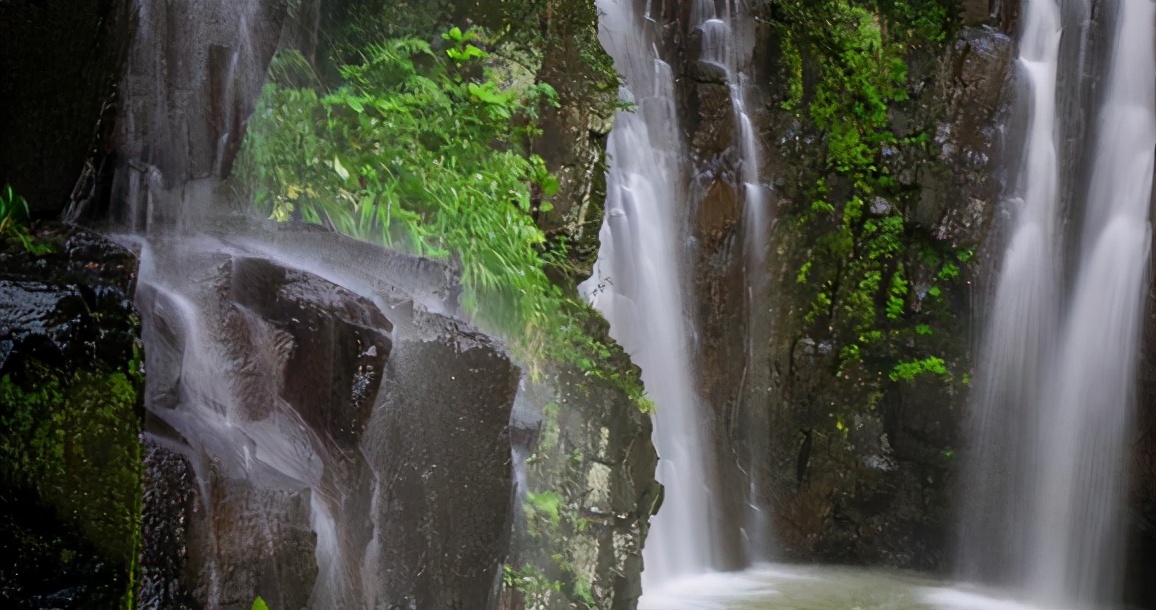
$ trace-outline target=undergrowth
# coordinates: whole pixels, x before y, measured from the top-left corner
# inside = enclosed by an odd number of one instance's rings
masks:
[[[328,226],[347,235],[424,256],[452,262],[461,272],[462,307],[484,325],[508,336],[518,357],[536,369],[548,360],[573,364],[590,376],[604,378],[622,387],[640,407],[648,405],[637,377],[610,363],[610,350],[587,331],[593,310],[554,284],[546,272],[568,266],[566,240],[548,237],[535,221],[550,209],[560,186],[540,156],[530,152],[542,112],[559,104],[555,88],[537,81],[533,70],[492,53],[494,42],[484,31],[453,28],[442,35],[439,48],[416,38],[394,38],[364,47],[359,61],[340,67],[340,84],[328,87],[299,53],[280,53],[249,127],[241,158],[241,171],[254,186],[254,201],[275,220],[299,219]]]

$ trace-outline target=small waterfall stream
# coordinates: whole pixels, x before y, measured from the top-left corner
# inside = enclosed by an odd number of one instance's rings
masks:
[[[657,478],[665,485],[665,501],[653,521],[645,549],[644,589],[650,590],[676,577],[703,572],[712,567],[711,496],[707,458],[705,419],[692,372],[687,329],[689,325],[684,299],[681,207],[686,198],[683,162],[685,155],[674,104],[674,85],[671,67],[658,58],[647,15],[636,12],[633,0],[600,0],[602,41],[625,78],[624,100],[635,108],[618,114],[608,148],[610,161],[605,220],[600,234],[601,247],[594,274],[581,288],[611,324],[611,334],[641,367],[643,380],[657,406],[654,440],[660,459]]]
[[[1030,106],[1029,124],[1014,231],[1006,251],[983,349],[975,410],[975,455],[970,466],[960,566],[968,578],[1001,579],[1024,590],[1035,600],[1056,604],[1112,601],[1119,595],[1122,508],[1129,426],[1132,416],[1150,247],[1150,212],[1156,132],[1156,59],[1153,34],[1156,8],[1150,0],[1119,0],[1104,4],[1110,41],[1106,75],[1093,128],[1097,141],[1090,157],[1091,180],[1082,196],[1083,210],[1071,213],[1082,220],[1082,234],[1068,237],[1076,247],[1074,279],[1062,303],[1058,298],[1064,210],[1057,203],[1056,96],[1072,93],[1056,90],[1057,50],[1063,36],[1083,30],[1061,23],[1059,6],[1050,0],[1026,1],[1019,64]]]
[[[593,278],[583,285],[584,292],[610,322],[612,336],[622,344],[643,371],[643,380],[657,406],[654,440],[660,456],[658,477],[667,490],[661,510],[652,522],[645,553],[644,585],[650,592],[678,578],[699,574],[716,567],[714,520],[718,519],[713,476],[710,418],[696,387],[688,338],[694,333],[688,314],[684,205],[687,199],[687,149],[680,136],[671,67],[659,57],[650,13],[640,14],[630,0],[601,0],[603,42],[625,79],[624,99],[634,105],[633,111],[619,113],[608,149],[611,165],[601,249]],[[761,282],[768,239],[768,197],[759,175],[760,157],[758,138],[744,95],[746,84],[741,66],[748,61],[750,49],[744,49],[740,5],[734,1],[697,0],[690,6],[692,25],[701,42],[699,60],[724,72],[734,118],[736,183],[743,206],[742,218],[749,342],[755,339],[756,298],[764,289]],[[750,500],[743,530],[748,543],[747,558],[766,557],[767,511]],[[747,349],[748,360],[753,358],[753,342]],[[759,497],[758,490],[752,487],[749,498]]]
[[[701,60],[723,68],[726,74],[735,122],[735,133],[738,139],[740,172],[737,177],[741,184],[744,206],[744,221],[748,277],[759,270],[764,260],[767,246],[767,196],[760,179],[760,158],[758,138],[745,100],[746,78],[740,68],[746,58],[741,48],[743,38],[737,30],[742,24],[742,15],[738,0],[725,0],[723,11],[718,11],[715,0],[696,0],[693,9],[692,19],[702,36]]]
[[[751,60],[750,38],[740,0],[724,0],[721,12],[715,0],[696,0],[692,7],[691,19],[701,36],[700,61],[720,67],[725,73],[735,125],[733,129],[738,143],[737,158],[738,171],[735,180],[741,187],[743,239],[743,269],[746,316],[746,368],[754,368],[758,342],[766,340],[765,329],[760,326],[760,304],[766,294],[765,267],[769,236],[769,198],[760,176],[761,162],[758,137],[746,100],[747,76],[741,68]],[[742,465],[749,484],[746,493],[745,522],[742,530],[747,560],[765,560],[769,558],[769,507],[760,505],[759,477],[753,475],[760,466],[762,452],[754,449]],[[764,439],[752,438],[748,440],[753,447],[763,446]],[[744,375],[743,384],[748,386],[752,382]]]

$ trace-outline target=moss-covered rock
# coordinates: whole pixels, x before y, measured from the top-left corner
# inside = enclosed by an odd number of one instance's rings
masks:
[[[48,227],[36,232],[37,238],[53,247],[53,252],[37,258],[11,243],[0,254],[0,539],[0,599],[11,607],[106,608],[130,606],[133,600],[140,544],[141,482],[141,389],[143,380],[138,319],[129,299],[135,280],[135,255],[86,231]]]
[[[522,460],[517,481],[520,504],[512,549],[505,576],[505,595],[513,608],[633,610],[641,594],[642,549],[649,527],[649,520],[661,503],[662,487],[654,478],[658,458],[650,439],[652,429],[649,416],[638,409],[634,400],[613,382],[592,378],[575,369],[563,367],[523,384],[514,415],[514,457]]]
[[[714,407],[725,547],[739,550],[749,505],[771,508],[774,547],[782,559],[943,568],[948,551],[953,467],[970,370],[972,296],[981,270],[976,264],[996,212],[998,122],[1012,53],[1011,38],[992,28],[965,28],[956,3],[931,1],[887,2],[769,0],[751,5],[758,13],[750,62],[743,67],[754,84],[746,94],[763,143],[762,175],[776,202],[769,251],[761,275],[745,270],[741,189],[736,186],[738,163],[732,144],[733,120],[724,86],[697,66],[693,31],[671,41],[683,74],[678,98],[696,166],[692,217],[701,381],[705,398]],[[968,3],[968,21],[983,18],[978,4]],[[751,557],[731,556],[729,563],[740,564]]]

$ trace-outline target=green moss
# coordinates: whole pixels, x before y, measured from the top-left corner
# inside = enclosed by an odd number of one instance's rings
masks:
[[[935,158],[929,131],[897,135],[891,120],[897,110],[909,113],[919,102],[909,100],[909,62],[913,57],[942,51],[958,25],[956,3],[946,0],[764,0],[759,15],[781,43],[778,67],[782,95],[777,104],[823,145],[804,154],[801,177],[789,197],[801,204],[786,209],[790,238],[807,255],[796,263],[795,284],[809,304],[803,311],[801,334],[837,345],[832,372],[856,396],[879,396],[887,383],[908,383],[926,375],[951,383],[950,365],[942,356],[944,329],[954,323],[946,296],[960,287],[971,253],[942,240],[914,219],[921,195],[920,184],[902,183],[893,173],[894,159]],[[874,409],[873,401],[840,407],[854,411]]]
[[[925,336],[934,321],[912,286],[911,273],[931,252],[937,283],[955,282],[959,276],[956,249],[935,239],[911,220],[910,211],[918,200],[918,188],[900,186],[883,157],[928,144],[927,134],[902,138],[891,132],[890,111],[907,101],[907,59],[914,49],[944,44],[957,23],[948,3],[936,0],[886,1],[844,0],[770,0],[763,3],[763,15],[783,42],[779,70],[788,87],[781,107],[822,136],[825,145],[804,181],[807,206],[792,211],[795,229],[814,237],[794,279],[812,293],[804,322],[833,333],[840,344],[840,366],[867,361],[874,372],[890,372],[912,337]],[[868,209],[868,202],[887,201],[884,211]],[[933,284],[931,296],[942,290]]]
[[[34,362],[20,375],[10,374],[0,377],[0,478],[7,490],[33,490],[37,503],[53,513],[57,522],[72,530],[101,557],[97,562],[112,564],[122,587],[121,605],[131,607],[140,544],[141,480],[140,419],[138,413],[139,366],[130,365],[129,370],[111,372],[82,370],[66,376]],[[86,550],[65,544],[59,555],[60,563],[68,565]]]

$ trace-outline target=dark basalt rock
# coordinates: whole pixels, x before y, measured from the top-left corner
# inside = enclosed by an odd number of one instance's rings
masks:
[[[142,513],[142,539],[146,541],[141,556],[141,582],[138,589],[138,610],[189,610],[199,607],[187,589],[184,580],[188,564],[188,525],[197,507],[194,501],[197,492],[195,474],[187,459],[151,438],[145,438],[144,443],[144,490]]]
[[[411,343],[389,363],[381,410],[374,418],[384,425],[373,428],[366,444],[383,485],[380,538],[389,542],[382,547],[378,565],[386,594],[385,607],[461,610],[490,607],[501,565],[510,541],[512,476],[508,422],[519,375],[504,356],[479,336],[469,337],[458,324],[443,320],[445,332],[436,340]]]
[[[0,606],[19,608],[85,608],[114,607],[131,598],[130,585],[137,552],[141,462],[137,438],[141,423],[140,399],[139,321],[129,298],[136,278],[136,254],[82,229],[46,226],[33,232],[40,241],[53,245],[53,253],[34,257],[16,243],[0,243],[0,390],[0,588]]]
[[[146,533],[157,538],[157,551],[144,559],[149,608],[167,604],[246,609],[258,594],[273,607],[400,607],[476,609],[489,598],[508,546],[512,478],[507,427],[519,372],[488,337],[448,318],[413,310],[413,304],[392,301],[397,292],[384,286],[376,297],[389,306],[389,317],[372,301],[315,275],[268,258],[220,247],[194,251],[158,255],[157,266],[171,279],[170,263],[194,270],[180,289],[145,281],[138,296],[148,343],[150,432],[148,459]],[[227,356],[227,368],[212,362],[214,353]],[[217,411],[234,423],[224,428],[217,423]],[[156,250],[180,249],[185,246],[157,243]]]

